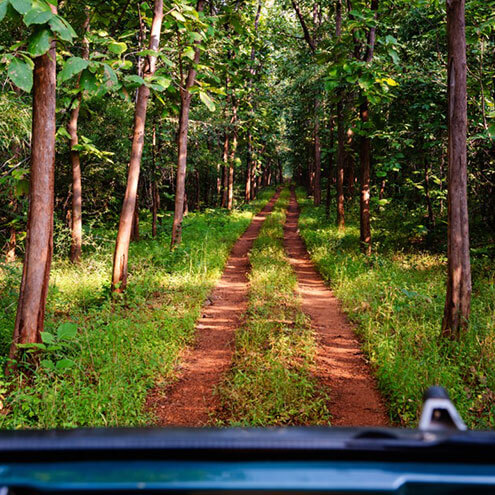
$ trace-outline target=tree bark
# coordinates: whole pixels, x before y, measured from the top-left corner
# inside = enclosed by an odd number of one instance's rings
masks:
[[[251,199],[251,187],[252,165],[252,138],[250,130],[248,133],[247,156],[246,173],[245,188],[245,203],[249,203]]]
[[[128,180],[120,220],[113,262],[112,291],[117,292],[123,292],[127,284],[128,254],[135,209],[137,193],[144,142],[144,136],[147,108],[150,93],[150,89],[143,84],[138,90],[138,95],[135,108],[134,129],[130,163],[128,173]],[[159,50],[160,37],[163,18],[163,0],[155,0],[154,13],[150,38],[149,49],[155,52]],[[149,54],[144,72],[145,78],[152,76],[156,69],[156,56]]]
[[[430,195],[429,172],[429,166],[428,161],[425,154],[424,161],[424,169],[425,191],[425,197],[427,209],[428,217],[428,225],[429,231],[435,227],[435,219],[431,199]]]
[[[331,198],[331,185],[333,177],[333,154],[331,151],[328,155],[328,166],[327,177],[326,200],[326,217],[328,218],[330,214]],[[334,122],[333,115],[330,119],[330,148],[333,149],[334,145]]]
[[[469,323],[471,294],[471,276],[469,242],[469,225],[467,191],[467,153],[466,149],[467,131],[466,45],[465,30],[465,0],[447,0],[448,72],[448,272],[446,300],[442,325],[442,336],[450,338],[459,338],[461,331],[467,329]]]
[[[371,158],[371,148],[369,136],[362,135],[360,141],[361,182],[360,207],[360,233],[361,249],[364,254],[370,257],[372,248],[371,239],[370,208],[370,180]],[[368,111],[368,101],[366,96],[363,103],[360,106],[360,115],[362,124],[366,124],[369,118]]]
[[[71,235],[71,240],[70,261],[75,264],[80,263],[82,251],[82,187],[80,157],[79,151],[73,148],[78,145],[78,123],[80,108],[82,101],[82,93],[80,90],[77,99],[77,104],[72,110],[68,126],[68,132],[70,136],[70,144],[71,150],[70,154],[72,170],[72,189],[73,193],[72,204]],[[85,21],[83,26],[84,32],[82,57],[85,61],[89,59],[89,41],[87,37],[87,33],[89,29],[90,17],[90,11],[88,6],[85,7]],[[77,86],[79,88],[81,75],[79,75]]]
[[[158,206],[159,201],[158,192],[157,180],[156,167],[156,150],[157,146],[156,127],[154,123],[152,133],[152,173],[151,177],[152,185],[151,183],[152,217],[152,237],[156,237],[157,233],[157,228]]]
[[[337,104],[337,130],[338,138],[337,159],[336,178],[337,200],[337,224],[340,229],[345,228],[345,209],[344,186],[344,173],[345,151],[345,134],[342,95],[341,91],[339,95],[339,100]]]
[[[338,94],[337,111],[337,155],[336,178],[337,200],[337,224],[340,229],[345,228],[345,208],[344,204],[345,200],[344,195],[344,170],[345,148],[344,139],[345,141],[343,94],[342,90],[339,90]],[[342,34],[342,0],[337,0],[336,9],[336,37],[340,38]]]
[[[238,143],[237,116],[237,106],[234,102],[233,108],[232,122],[233,130],[231,150],[229,158],[228,190],[228,194],[227,209],[231,211],[233,207],[234,187],[235,160]],[[235,101],[234,94],[232,97],[233,101]]]
[[[178,155],[177,179],[174,218],[173,222],[171,244],[172,249],[181,242],[182,236],[182,223],[184,214],[185,186],[187,159],[188,129],[191,98],[190,88],[194,85],[196,78],[196,66],[199,62],[200,56],[200,48],[196,45],[195,54],[185,84],[180,90],[181,104],[179,124]],[[197,12],[202,12],[204,8],[205,0],[198,0],[196,8]],[[195,43],[199,46],[199,41]]]
[[[56,104],[56,42],[53,40],[49,51],[44,55],[37,57],[34,62],[33,91],[32,138],[29,202],[25,256],[15,326],[9,356],[12,360],[17,356],[18,344],[34,343],[41,342],[41,333],[44,328],[44,318],[53,249],[54,176],[55,160]],[[52,12],[56,13],[56,7],[51,6]]]
[[[314,198],[314,202],[315,206],[319,206],[321,203],[321,149],[320,134],[319,109],[321,104],[320,100],[316,97],[314,108],[315,112],[314,131],[314,180],[313,184]]]
[[[222,192],[222,200],[221,207],[226,209],[228,204],[229,188],[229,153],[230,141],[228,132],[226,131],[224,138],[223,157],[223,172],[222,179],[223,183]]]
[[[371,161],[371,142],[369,137],[365,128],[369,120],[369,105],[367,95],[363,95],[363,101],[360,106],[360,115],[363,128],[361,135],[360,144],[361,180],[360,205],[360,232],[361,248],[364,254],[370,256],[372,251],[370,210],[370,183]],[[367,45],[364,57],[365,63],[370,63],[373,58],[376,36],[376,29],[373,25],[369,30],[367,40]],[[377,17],[378,0],[372,0],[371,5],[371,10],[375,12],[375,21]]]

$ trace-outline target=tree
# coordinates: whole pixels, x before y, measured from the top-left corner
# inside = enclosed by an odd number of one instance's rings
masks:
[[[82,104],[82,92],[79,87],[80,85],[81,73],[78,77],[77,85],[79,92],[77,98],[77,103],[72,110],[67,129],[70,135],[70,142],[71,150],[70,154],[71,160],[73,180],[72,187],[73,198],[72,205],[72,218],[71,233],[72,239],[70,257],[71,262],[75,263],[79,263],[81,259],[82,247],[82,188],[81,173],[80,154],[77,148],[79,143],[78,132],[78,124],[81,102]],[[86,5],[85,14],[85,19],[83,27],[84,32],[82,57],[84,61],[89,61],[89,41],[87,37],[87,32],[89,28],[90,18],[90,10]]]
[[[124,198],[117,237],[113,261],[112,290],[116,292],[123,292],[127,283],[128,253],[135,212],[142,154],[143,153],[145,126],[148,102],[150,95],[150,87],[146,84],[141,84],[138,90],[135,108],[134,129],[126,192]],[[159,49],[161,30],[163,19],[163,0],[155,0],[153,18],[150,36],[149,48],[150,52],[147,56],[143,73],[145,81],[150,79],[155,74],[157,58],[156,53]]]
[[[442,326],[442,336],[458,339],[461,331],[466,329],[469,324],[471,292],[471,278],[469,236],[469,222],[467,192],[467,152],[466,148],[467,124],[467,99],[466,76],[467,71],[465,25],[465,0],[447,0],[448,74],[448,237],[448,268],[447,293]]]
[[[185,185],[187,161],[188,132],[189,126],[189,115],[192,95],[190,90],[195,83],[197,70],[196,67],[199,62],[200,56],[200,50],[199,41],[196,41],[192,63],[185,81],[181,81],[180,94],[180,110],[178,140],[178,159],[176,184],[175,207],[171,243],[172,248],[181,243],[182,233],[182,224],[184,212],[185,192]],[[201,12],[204,10],[205,0],[198,0],[196,11]]]
[[[360,109],[360,115],[363,126],[360,142],[361,182],[360,207],[360,238],[362,251],[369,256],[372,248],[371,241],[370,202],[370,183],[371,161],[371,144],[366,125],[369,120],[369,103],[367,94],[363,94]],[[376,36],[376,28],[373,24],[369,29],[368,33],[367,44],[363,60],[365,63],[370,64],[373,58]],[[375,22],[377,17],[378,4],[378,0],[372,0],[371,5],[371,11],[375,12]]]
[[[9,356],[12,360],[17,356],[18,344],[34,343],[41,342],[41,333],[44,327],[44,318],[53,249],[54,176],[55,169],[56,97],[56,43],[52,34],[48,51],[34,58],[33,85],[33,109],[29,204],[25,256],[16,319]],[[52,16],[57,14],[56,6],[50,5]]]

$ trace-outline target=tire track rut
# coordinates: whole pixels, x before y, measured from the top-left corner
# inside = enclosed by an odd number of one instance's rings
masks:
[[[229,370],[233,355],[235,330],[241,325],[243,315],[247,309],[248,297],[248,275],[250,268],[248,255],[265,220],[271,212],[280,194],[280,189],[260,213],[255,216],[247,230],[236,242],[229,256],[223,275],[202,309],[202,313],[196,325],[196,344],[186,351],[181,363],[181,376],[165,393],[155,390],[148,399],[148,407],[157,414],[159,426],[204,426],[208,424],[211,415],[219,406],[218,399],[213,393],[221,378]]]

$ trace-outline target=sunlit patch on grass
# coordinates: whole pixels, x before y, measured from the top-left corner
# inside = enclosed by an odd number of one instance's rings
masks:
[[[232,369],[218,390],[223,406],[220,424],[255,426],[301,424],[329,424],[330,417],[326,406],[328,398],[312,374],[316,349],[314,335],[307,318],[301,311],[299,298],[295,295],[296,277],[285,255],[283,244],[283,226],[290,193],[285,189],[276,205],[273,212],[265,222],[250,254],[252,269],[250,276],[250,300],[245,323],[236,335],[236,347]]]
[[[195,323],[205,298],[220,276],[232,245],[249,224],[254,212],[259,211],[273,194],[273,190],[266,190],[249,207],[229,213],[213,211],[189,214],[184,223],[183,244],[174,251],[170,251],[170,216],[161,224],[158,239],[150,239],[146,216],[142,222],[142,240],[131,244],[128,288],[125,294],[113,301],[110,295],[110,279],[114,231],[99,231],[96,237],[102,241],[86,253],[82,265],[76,268],[61,258],[54,259],[47,308],[46,329],[54,333],[61,322],[72,321],[77,325],[78,333],[66,348],[64,357],[71,360],[73,366],[62,371],[50,371],[41,365],[14,380],[0,376],[0,426],[4,428],[45,428],[87,426],[135,426],[152,424],[154,419],[145,408],[146,394],[158,382],[165,384],[173,379],[177,362],[182,350],[194,340]],[[1,367],[3,371],[14,324],[18,287],[22,266],[16,264],[7,266],[0,265],[0,303],[4,310],[0,315]]]
[[[407,233],[402,233],[395,218],[390,219],[390,239],[382,245],[378,242],[371,257],[367,258],[359,252],[359,231],[353,209],[347,219],[348,225],[344,233],[336,228],[334,219],[327,220],[323,208],[316,208],[305,197],[303,190],[298,190],[298,198],[302,208],[300,231],[320,272],[329,283],[352,320],[357,323],[364,350],[375,370],[381,389],[388,401],[391,415],[399,423],[405,426],[416,426],[422,403],[422,394],[429,385],[440,384],[446,387],[464,419],[472,428],[495,428],[495,347],[495,282],[488,257],[473,259],[473,292],[471,326],[460,342],[445,341],[439,337],[445,298],[446,264],[445,254],[404,250],[399,240],[407,238]],[[387,218],[384,212],[380,221],[381,230],[387,229]],[[394,246],[393,238],[397,240],[398,247]]]

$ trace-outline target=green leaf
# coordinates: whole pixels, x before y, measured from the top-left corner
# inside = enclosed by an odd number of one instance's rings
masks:
[[[185,56],[192,60],[194,60],[195,54],[195,50],[190,46],[189,46],[184,50],[183,55]]]
[[[45,332],[41,332],[41,338],[43,343],[46,344],[52,344],[55,342],[55,338],[54,335],[47,331],[43,331]]]
[[[58,15],[54,15],[49,22],[50,27],[53,32],[57,34],[59,38],[65,41],[71,42],[75,38],[77,37],[77,34],[68,22],[64,19]]]
[[[31,1],[29,0],[10,0],[10,3],[16,11],[22,15],[26,14],[31,8]]]
[[[54,370],[55,368],[54,362],[49,359],[45,359],[40,361],[40,363],[43,368],[50,370]]]
[[[180,13],[174,10],[170,12],[170,13],[175,19],[183,23],[185,23],[187,22],[184,16]]]
[[[51,46],[52,34],[50,30],[46,28],[38,28],[30,37],[28,43],[28,52],[35,57],[40,56],[48,52]]]
[[[54,15],[51,11],[47,10],[42,10],[38,8],[32,8],[24,17],[24,22],[27,27],[34,24],[44,24],[50,20]]]
[[[125,81],[129,83],[134,86],[136,85],[140,86],[144,84],[145,84],[145,80],[141,77],[137,75],[129,75],[125,77]]]
[[[58,340],[70,340],[76,336],[77,332],[77,326],[73,323],[69,322],[65,322],[67,323],[63,323],[58,327],[57,332],[57,336]]]
[[[80,82],[80,88],[85,91],[94,92],[98,91],[98,86],[97,81],[95,76],[90,70],[86,69],[82,72]]]
[[[201,91],[200,90],[199,95],[201,100],[207,107],[211,112],[214,112],[215,110],[215,105],[212,99],[205,93]]]
[[[114,70],[107,64],[102,64],[104,65],[104,69],[105,79],[107,83],[111,83],[108,85],[112,86],[118,84],[118,78]]]
[[[71,78],[75,75],[81,72],[89,66],[89,62],[79,57],[70,57],[65,63],[63,68],[58,75],[58,82],[61,83],[66,81]]]
[[[33,84],[33,72],[31,67],[26,63],[14,57],[9,65],[8,71],[8,75],[12,82],[18,87],[27,92],[31,91]]]
[[[122,42],[111,42],[108,46],[109,50],[113,53],[117,55],[121,55],[123,53],[127,50],[127,46],[126,43]]]
[[[150,80],[151,82],[150,86],[157,91],[163,91],[167,89],[170,85],[171,83],[171,79],[161,76],[155,76]]]
[[[0,22],[3,20],[7,12],[7,8],[9,4],[9,1],[7,0],[0,0]]]
[[[61,371],[72,368],[74,365],[75,364],[74,361],[66,358],[59,360],[56,365],[56,370]]]

